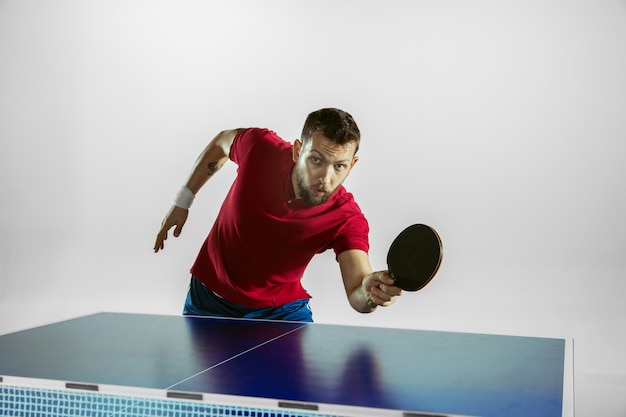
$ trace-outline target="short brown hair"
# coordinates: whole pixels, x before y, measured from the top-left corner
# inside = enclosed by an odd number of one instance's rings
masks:
[[[310,140],[313,134],[317,131],[321,132],[326,138],[337,144],[344,145],[353,142],[356,144],[355,153],[358,150],[360,141],[360,132],[356,123],[350,114],[342,110],[335,108],[325,108],[310,113],[305,121],[301,136],[302,142]]]

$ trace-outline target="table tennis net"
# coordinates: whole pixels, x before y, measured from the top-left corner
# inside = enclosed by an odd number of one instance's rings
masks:
[[[136,417],[143,416],[186,417],[204,416],[213,417],[234,416],[257,417],[333,417],[333,416],[294,410],[271,410],[246,406],[226,405],[213,404],[205,402],[152,398],[147,398],[99,393],[70,391],[2,385],[0,389],[0,415],[5,416],[34,417],[54,416],[65,417],[85,416],[94,417]]]

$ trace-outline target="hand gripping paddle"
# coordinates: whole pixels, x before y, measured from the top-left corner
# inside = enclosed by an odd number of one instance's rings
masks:
[[[443,249],[441,240],[437,232],[432,228],[423,224],[415,224],[408,227],[398,235],[390,246],[387,257],[388,272],[396,279],[395,285],[406,291],[418,291],[428,284],[436,274],[440,266],[443,255]]]

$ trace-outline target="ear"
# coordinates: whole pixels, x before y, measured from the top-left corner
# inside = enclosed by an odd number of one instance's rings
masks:
[[[298,139],[297,138],[294,142],[292,149],[292,158],[294,163],[297,163],[300,153],[302,146],[302,142]]]
[[[358,161],[359,159],[359,157],[355,155],[353,158],[352,162],[350,166],[350,171]]]

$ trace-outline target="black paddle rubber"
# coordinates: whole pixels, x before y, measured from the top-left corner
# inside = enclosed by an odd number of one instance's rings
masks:
[[[415,224],[408,227],[399,234],[390,246],[387,257],[388,270],[396,281],[395,285],[406,291],[418,291],[428,284],[438,271],[443,257],[443,249],[441,240],[437,232],[429,226],[422,224]]]

